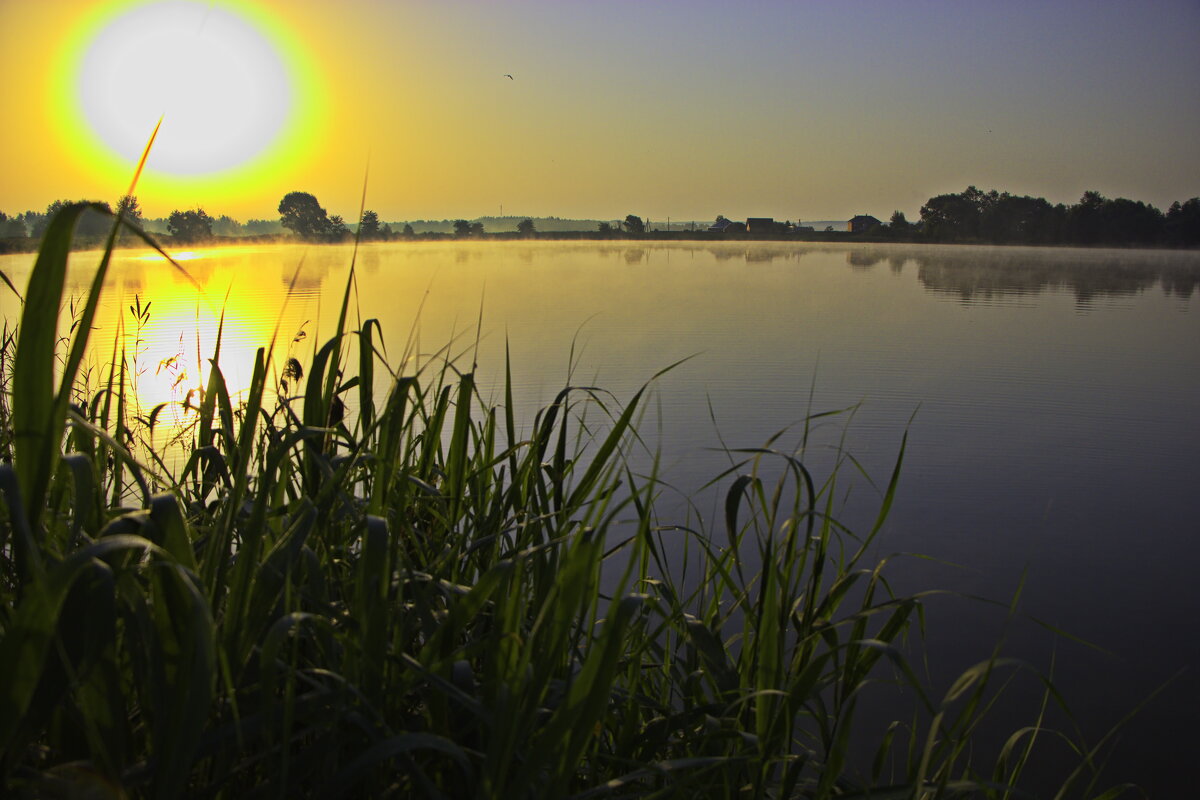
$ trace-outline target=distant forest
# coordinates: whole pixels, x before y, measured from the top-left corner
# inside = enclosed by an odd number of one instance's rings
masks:
[[[850,230],[756,219],[748,231],[746,223],[735,223],[721,214],[712,222],[681,221],[652,223],[630,213],[622,220],[583,220],[552,217],[494,216],[467,219],[381,221],[375,211],[366,210],[358,224],[346,223],[341,216],[328,214],[312,193],[290,192],[280,201],[277,217],[239,221],[227,215],[214,217],[202,208],[174,211],[165,218],[144,218],[136,197],[123,197],[115,205],[96,203],[110,213],[117,210],[145,231],[181,244],[232,238],[283,239],[295,237],[306,241],[341,242],[358,238],[369,241],[433,238],[656,238],[840,240],[1044,245],[1200,247],[1200,196],[1174,203],[1164,212],[1144,202],[1120,198],[1110,199],[1094,191],[1085,192],[1078,203],[1071,205],[970,186],[960,193],[933,196],[921,208],[919,220],[911,222],[897,209],[886,223],[866,215],[858,217]],[[33,249],[54,212],[70,201],[57,200],[41,212],[31,210],[11,215],[0,212],[0,252]],[[84,214],[76,231],[84,239],[100,238],[108,232],[112,220],[103,214]]]
[[[921,207],[919,223],[909,224],[900,211],[895,212],[886,228],[891,235],[935,242],[975,242],[993,244],[1141,245],[1200,246],[1200,198],[1194,197],[1182,203],[1175,201],[1165,213],[1151,205],[1123,198],[1109,199],[1094,191],[1085,192],[1078,203],[1068,206],[1062,204],[1052,205],[1045,199],[993,191],[985,192],[970,186],[961,193],[935,196]]]

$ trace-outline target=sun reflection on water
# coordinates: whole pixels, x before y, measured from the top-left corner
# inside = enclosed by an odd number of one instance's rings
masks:
[[[173,259],[177,262],[184,261],[191,261],[205,257],[209,254],[189,250],[184,251],[180,251],[170,254]],[[157,252],[153,252],[136,257],[136,260],[148,262],[165,262],[168,260],[163,255]]]
[[[267,408],[274,407],[278,373],[304,336],[306,322],[315,312],[316,292],[289,290],[281,272],[263,269],[254,248],[206,248],[170,254],[182,272],[156,252],[122,255],[111,286],[107,286],[93,334],[93,351],[102,381],[107,379],[112,366],[124,363],[131,413],[143,421],[143,430],[158,454],[172,462],[173,441],[182,434],[188,438],[209,379],[213,358],[219,358],[220,372],[235,410],[250,391],[257,351],[263,347],[271,359],[264,401]],[[153,418],[153,434],[147,423]]]

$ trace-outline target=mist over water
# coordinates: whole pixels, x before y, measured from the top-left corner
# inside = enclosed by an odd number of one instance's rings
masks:
[[[1162,793],[1183,785],[1187,758],[1200,744],[1191,719],[1200,703],[1200,647],[1192,635],[1200,609],[1191,568],[1200,554],[1194,490],[1200,483],[1200,255],[1194,252],[964,247],[509,242],[365,245],[358,253],[356,303],[360,319],[380,319],[389,360],[397,370],[449,354],[466,370],[477,357],[481,391],[500,401],[506,345],[511,353],[517,418],[526,422],[567,383],[602,387],[623,403],[662,367],[688,359],[656,381],[642,433],[660,451],[663,475],[680,493],[665,495],[662,516],[702,513],[706,525],[718,517],[715,491],[683,502],[730,463],[718,446],[757,447],[772,437],[781,451],[799,447],[808,413],[857,406],[856,412],[817,425],[805,459],[818,474],[830,468],[841,440],[875,482],[846,483],[843,516],[853,529],[869,525],[907,430],[908,440],[897,502],[879,544],[880,552],[920,552],[930,559],[900,559],[893,573],[898,592],[937,587],[1008,603],[1021,588],[1020,611],[1103,647],[1107,654],[1050,634],[1024,617],[1008,622],[1005,609],[949,596],[929,601],[933,679],[941,682],[987,656],[1003,635],[1007,652],[1048,667],[1093,740],[1183,667],[1192,667],[1130,724],[1113,759],[1113,778],[1135,780]],[[351,247],[199,249],[184,265],[204,293],[164,263],[127,250],[116,259],[94,340],[100,365],[116,340],[132,345],[129,303],[153,304],[141,334],[146,404],[176,397],[198,379],[224,311],[223,363],[235,392],[256,348],[276,339],[275,362],[293,355],[305,365],[333,328],[352,253]],[[23,288],[33,256],[4,256],[0,268]],[[79,254],[72,264],[73,293],[82,294],[96,260]],[[174,354],[187,375],[160,379],[162,360]],[[6,290],[0,309],[11,323],[20,307]]]

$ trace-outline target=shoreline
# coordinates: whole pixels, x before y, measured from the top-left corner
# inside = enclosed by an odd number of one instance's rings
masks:
[[[892,237],[869,233],[854,233],[843,231],[782,234],[717,233],[704,231],[656,231],[639,234],[622,233],[602,234],[592,231],[568,231],[537,233],[531,236],[512,231],[459,237],[451,233],[430,232],[382,239],[377,237],[360,243],[402,244],[434,241],[441,242],[530,241],[659,242],[732,242],[890,244],[977,246],[1004,248],[1034,247],[1058,249],[1117,249],[1198,252],[1200,247],[1142,243],[1104,244],[1013,242],[993,242],[985,240],[952,241],[910,237]],[[166,236],[156,237],[150,234],[163,248],[220,247],[271,244],[342,245],[355,243],[353,237],[338,241],[311,241],[292,236],[270,234],[235,237],[216,236],[203,241],[177,242]],[[42,240],[29,237],[0,237],[0,255],[38,252]],[[103,250],[106,237],[84,237],[76,243],[75,250]],[[143,249],[146,245],[141,240],[124,238],[116,243],[115,249]]]

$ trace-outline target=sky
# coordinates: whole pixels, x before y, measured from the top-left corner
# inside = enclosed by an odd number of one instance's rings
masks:
[[[158,2],[79,0],[0,0],[0,211],[42,210],[55,198],[115,200],[129,187],[138,156],[113,144],[118,128],[143,143],[161,113],[163,124],[135,192],[147,217],[195,207],[237,218],[276,218],[278,202],[287,191],[310,191],[329,211],[353,220],[363,200],[385,220],[464,218],[498,215],[615,219],[632,213],[654,221],[763,216],[792,220],[844,219],[863,212],[885,219],[896,209],[915,220],[925,199],[972,185],[1072,204],[1086,189],[1166,206],[1200,194],[1200,0],[860,0],[830,1],[600,0],[262,0],[170,1],[174,27],[150,29]],[[227,164],[213,147],[228,138],[234,150]],[[144,28],[151,44],[127,45]]]

